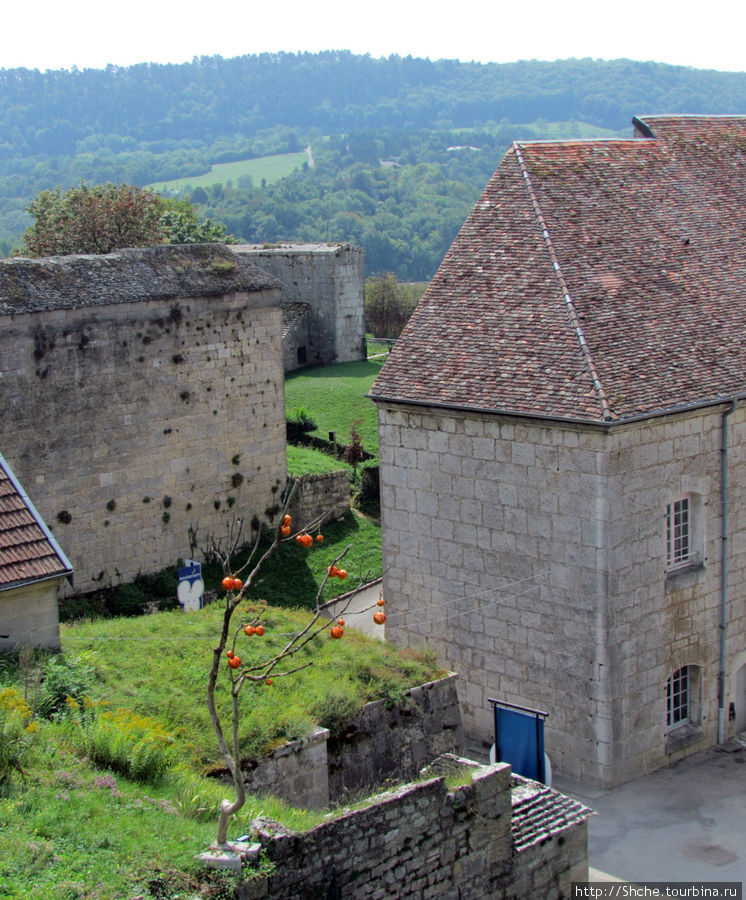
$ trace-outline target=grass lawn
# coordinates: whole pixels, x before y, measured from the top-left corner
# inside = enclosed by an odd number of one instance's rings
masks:
[[[176,192],[186,189],[193,189],[199,186],[208,187],[216,183],[225,184],[230,181],[237,186],[240,176],[250,176],[253,180],[253,184],[258,187],[263,179],[269,184],[280,180],[302,166],[307,159],[306,152],[301,152],[281,154],[213,165],[208,173],[201,175],[185,177],[172,180],[157,182],[147,185],[148,189],[165,193]]]
[[[358,427],[365,451],[377,455],[378,446],[377,413],[375,405],[365,397],[384,362],[382,358],[304,369],[287,375],[285,383],[286,405],[287,414],[291,414],[299,408],[305,408],[317,424],[318,428],[313,434],[326,439],[331,431],[335,432],[338,443],[349,443],[350,430],[355,421],[360,420]]]
[[[336,459],[331,455],[312,448],[287,444],[287,458],[288,476],[311,475],[343,470],[352,474],[352,467],[342,460]]]
[[[48,897],[54,900],[146,898],[230,897],[218,891],[222,881],[229,889],[232,877],[202,871],[193,857],[215,838],[218,803],[232,792],[204,774],[219,758],[205,706],[206,677],[223,606],[220,600],[197,613],[166,612],[132,619],[108,619],[60,627],[65,664],[38,655],[22,664],[13,656],[0,656],[0,730],[5,743],[14,720],[26,748],[19,760],[25,776],[0,764],[0,830],[4,841],[0,862],[0,897]],[[260,746],[305,733],[312,722],[322,722],[335,731],[369,698],[400,699],[405,689],[441,674],[430,658],[400,651],[347,629],[343,639],[332,642],[324,631],[300,655],[314,664],[286,678],[275,677],[273,685],[247,684],[240,696],[242,749],[248,754]],[[173,763],[164,773],[136,781],[113,762],[101,762],[101,745],[91,742],[96,726],[121,707],[151,743],[158,737],[157,751]],[[240,628],[235,649],[245,661],[266,659],[307,622],[308,612],[267,607],[263,617],[267,631],[263,637],[246,637]],[[321,818],[270,798],[250,798],[229,829],[231,838],[246,831],[252,818],[266,814],[293,828],[308,828]],[[107,747],[121,740],[130,757],[138,753],[132,731],[119,723]],[[51,691],[57,699],[72,691],[80,702],[59,702],[58,712],[49,719],[40,716]],[[6,699],[14,696],[19,707],[24,687],[36,712],[20,715]],[[218,678],[218,698],[227,706],[228,666]],[[235,614],[238,626],[250,612],[246,607]],[[38,680],[43,665],[46,681]]]

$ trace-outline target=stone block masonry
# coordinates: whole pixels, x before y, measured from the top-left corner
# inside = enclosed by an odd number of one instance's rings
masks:
[[[285,367],[288,371],[303,365],[316,365],[362,360],[366,356],[364,309],[365,254],[362,249],[343,244],[280,244],[276,245],[238,245],[234,249],[283,282],[283,304],[307,304],[306,326],[296,326],[286,339]]]
[[[516,800],[512,795],[516,786],[508,764],[485,766],[454,757],[437,761],[423,781],[382,793],[305,833],[290,832],[265,818],[253,822],[258,841],[275,869],[271,875],[248,880],[238,890],[240,900],[298,900],[327,896],[398,900],[403,897],[424,899],[465,897],[471,900],[505,900],[509,898],[570,897],[571,879],[587,880],[587,836],[585,820],[590,811],[573,801],[558,803],[559,794],[532,782],[537,824],[529,841],[525,841],[525,815],[516,813],[515,805],[524,801],[525,781]],[[449,790],[442,769],[468,768],[472,773],[466,784]],[[514,822],[519,823],[520,849],[516,844]]]
[[[131,579],[141,572],[155,571],[188,555],[190,526],[203,535],[223,532],[230,517],[238,513],[265,517],[278,502],[286,475],[280,296],[279,283],[222,247],[204,244],[197,248],[154,248],[99,257],[73,257],[55,260],[5,262],[0,273],[0,387],[3,409],[0,437],[2,450],[75,567],[75,590],[84,591]]]
[[[602,428],[512,417],[380,404],[379,447],[387,625],[392,640],[407,646],[431,646],[442,665],[461,674],[460,689],[466,736],[492,742],[491,697],[548,711],[546,747],[555,771],[611,787],[716,742],[722,542],[720,456],[723,405]],[[746,468],[746,407],[740,406],[729,419],[729,522],[725,706],[738,703],[738,669],[746,660]],[[672,571],[667,563],[666,506],[681,496],[692,497],[691,541],[700,553],[691,565]],[[667,681],[681,667],[692,667],[687,729],[667,727]],[[736,725],[728,721],[726,737]]]

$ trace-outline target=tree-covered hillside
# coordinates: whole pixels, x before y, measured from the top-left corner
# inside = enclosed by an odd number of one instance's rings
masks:
[[[428,277],[510,141],[516,137],[585,136],[599,127],[628,135],[632,114],[685,112],[746,114],[746,73],[725,73],[622,60],[608,62],[585,60],[484,64],[391,57],[381,60],[340,51],[315,54],[267,54],[226,59],[210,57],[179,65],[146,64],[101,70],[39,72],[24,69],[0,70],[0,251],[7,253],[30,221],[25,211],[37,191],[80,183],[126,182],[138,185],[207,173],[212,164],[310,148],[314,165],[272,186],[222,184],[198,196],[204,213],[227,225],[229,231],[245,240],[310,239],[349,240],[365,244],[372,270],[393,269],[406,278]],[[566,123],[559,131],[550,128],[556,122]]]

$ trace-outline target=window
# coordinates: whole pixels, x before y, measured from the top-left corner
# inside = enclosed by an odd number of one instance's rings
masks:
[[[685,726],[690,726],[685,731],[694,735],[700,723],[700,667],[695,665],[681,667],[668,678],[666,686],[667,711],[666,716],[667,731],[677,730]]]
[[[667,727],[671,728],[689,722],[689,667],[683,667],[675,672],[667,681]]]
[[[667,563],[670,569],[689,563],[691,550],[690,535],[690,504],[689,497],[684,497],[668,505],[667,514]]]
[[[701,495],[691,493],[678,498],[668,504],[666,514],[666,562],[668,571],[702,565],[704,537],[703,532],[703,499]]]

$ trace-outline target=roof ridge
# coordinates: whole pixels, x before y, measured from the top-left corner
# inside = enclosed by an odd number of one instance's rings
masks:
[[[558,280],[570,321],[586,363],[590,371],[594,389],[599,399],[603,419],[608,421],[615,418],[599,376],[590,348],[586,340],[578,314],[571,296],[549,233],[548,228],[532,185],[529,172],[521,153],[519,141],[513,141],[513,148],[522,173],[525,186],[550,256],[555,274]]]

